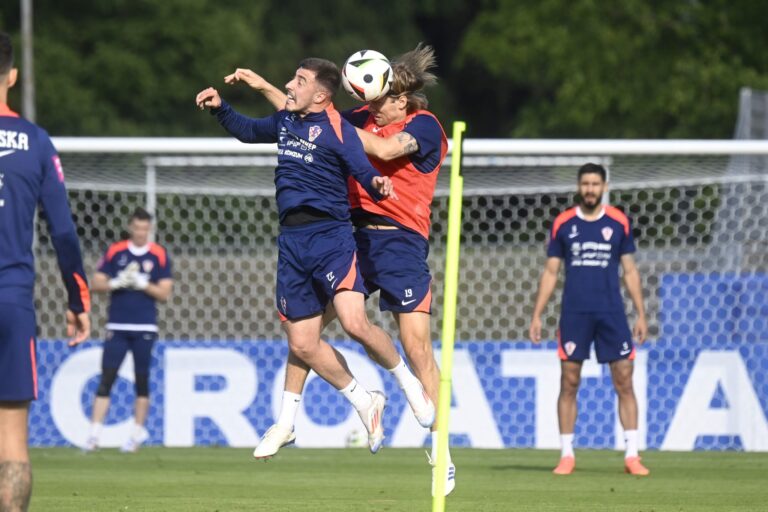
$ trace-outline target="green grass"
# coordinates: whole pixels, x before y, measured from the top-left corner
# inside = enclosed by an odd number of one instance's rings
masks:
[[[268,463],[252,461],[249,449],[201,448],[186,449],[148,448],[130,456],[109,449],[86,455],[74,449],[31,449],[35,483],[31,511],[170,511],[310,511],[314,512],[375,511],[431,511],[430,472],[422,449],[385,449],[374,457],[365,450],[285,449]],[[643,460],[653,473],[643,479],[622,474],[622,453],[609,451],[577,451],[577,472],[565,478],[550,474],[558,456],[554,451],[454,449],[453,458],[457,466],[457,488],[447,501],[447,511],[616,511],[621,512],[768,511],[768,454],[702,452],[686,453],[647,452]]]

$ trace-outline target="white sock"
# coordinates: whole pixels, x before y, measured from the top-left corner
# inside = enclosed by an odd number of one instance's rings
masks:
[[[430,457],[433,463],[436,462],[437,458],[438,436],[438,431],[431,431],[431,442],[432,444],[431,449],[431,453]],[[448,448],[447,454],[448,462],[451,462],[450,448]]]
[[[399,362],[395,367],[388,370],[395,377],[399,384],[402,390],[414,386],[421,386],[420,382],[410,370],[403,359],[401,357]]]
[[[575,457],[573,446],[574,434],[573,433],[569,434],[561,434],[561,457]]]
[[[103,428],[103,423],[96,422],[92,422],[91,425],[90,433],[90,437],[97,439],[99,439]]]
[[[283,394],[282,403],[280,413],[276,423],[281,426],[293,431],[296,416],[301,403],[301,395],[288,391],[284,391]]]
[[[347,386],[340,390],[342,394],[346,397],[357,411],[363,410],[369,407],[372,402],[372,398],[369,392],[353,378],[351,382]]]
[[[625,458],[634,457],[638,456],[638,430],[624,430],[624,436],[626,447]]]
[[[142,438],[144,434],[145,430],[144,426],[137,423],[134,423],[133,429],[131,434],[133,439],[138,440]]]

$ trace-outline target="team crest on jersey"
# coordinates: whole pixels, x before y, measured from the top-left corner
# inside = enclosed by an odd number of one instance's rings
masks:
[[[604,227],[601,231],[603,237],[605,241],[609,241],[611,238],[613,233],[613,229],[609,227]]]
[[[62,165],[60,159],[58,155],[55,155],[51,157],[57,173],[59,181],[63,183],[64,181],[64,174]]]
[[[152,270],[154,267],[154,262],[151,260],[146,260],[142,261],[142,266],[144,273],[145,273],[149,274]]]
[[[309,141],[312,142],[321,134],[323,130],[320,126],[314,125],[309,128]]]
[[[575,352],[576,346],[575,342],[571,341],[569,341],[565,343],[564,348],[567,355],[570,356]]]

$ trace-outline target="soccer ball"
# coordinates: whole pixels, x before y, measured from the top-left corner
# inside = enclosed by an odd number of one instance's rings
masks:
[[[393,79],[393,72],[388,59],[381,53],[371,50],[360,50],[349,57],[342,68],[342,83],[345,90],[355,99],[366,102],[380,99],[388,93]]]

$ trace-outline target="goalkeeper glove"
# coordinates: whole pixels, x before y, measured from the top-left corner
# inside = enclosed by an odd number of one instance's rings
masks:
[[[150,281],[148,275],[140,272],[136,272],[132,274],[132,287],[137,290],[145,290],[148,286]]]
[[[132,282],[133,282],[131,273],[127,270],[122,270],[124,271],[119,272],[115,278],[110,279],[108,284],[111,291],[113,291],[125,288],[132,286]]]

